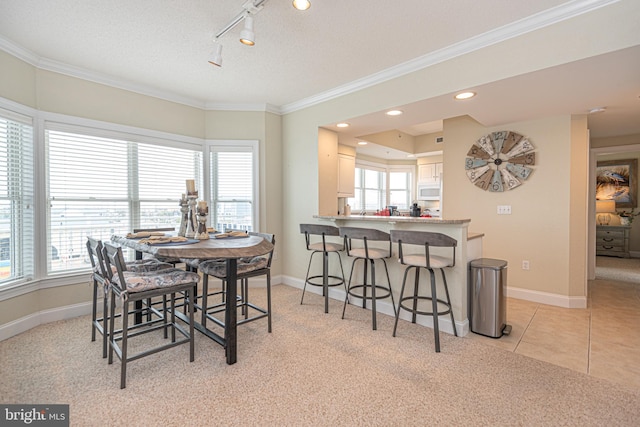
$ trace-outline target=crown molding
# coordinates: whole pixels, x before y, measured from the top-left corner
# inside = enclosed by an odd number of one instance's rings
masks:
[[[618,2],[621,0],[574,0],[569,2],[452,45],[335,88],[279,107],[268,104],[221,104],[213,101],[207,102],[121,79],[40,57],[0,35],[0,49],[38,68],[153,97],[205,110],[246,111],[264,111],[276,114],[286,114],[343,96],[405,75],[519,36],[575,17]]]
[[[575,17],[612,4],[621,0],[575,0],[492,30],[403,63],[316,95],[285,105],[281,107],[282,115],[302,109],[382,83],[429,67],[519,36]]]

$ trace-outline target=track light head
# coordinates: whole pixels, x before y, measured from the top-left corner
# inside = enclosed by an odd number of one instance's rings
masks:
[[[222,58],[221,54],[222,50],[222,46],[217,40],[214,44],[215,46],[214,50],[209,57],[208,62],[216,66],[221,67],[222,63]]]
[[[251,15],[247,14],[245,18],[245,25],[243,29],[240,34],[240,42],[246,45],[251,46],[255,45],[255,35],[253,29],[253,18]]]

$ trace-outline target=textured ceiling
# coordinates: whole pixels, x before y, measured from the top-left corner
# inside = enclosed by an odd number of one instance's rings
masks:
[[[253,108],[269,106],[277,111],[285,111],[306,100],[330,93],[403,63],[437,52],[499,28],[532,19],[555,8],[588,1],[544,0],[529,1],[501,0],[312,0],[312,8],[303,12],[292,9],[290,0],[269,0],[255,18],[256,46],[247,47],[237,42],[242,23],[223,36],[223,66],[219,68],[207,63],[207,57],[213,49],[213,36],[242,10],[243,0],[0,0],[0,47],[29,60],[37,66],[205,108]],[[446,117],[429,117],[403,123],[405,127]]]

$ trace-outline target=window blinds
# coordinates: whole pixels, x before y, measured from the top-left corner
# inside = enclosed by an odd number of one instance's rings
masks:
[[[254,161],[254,154],[250,147],[213,147],[210,155],[211,173],[211,197],[213,208],[209,211],[214,213],[214,217],[211,222],[217,230],[223,231],[229,229],[244,229],[250,231],[254,229],[253,213],[254,193],[253,185],[254,179],[253,173]]]
[[[16,281],[32,279],[34,274],[34,178],[33,127],[31,119],[18,114],[0,109],[0,284]]]
[[[96,129],[96,135],[87,134],[86,129],[79,133],[58,130],[54,128],[45,129],[47,172],[48,221],[47,236],[49,242],[48,271],[55,272],[84,269],[88,266],[86,256],[86,237],[90,235],[98,239],[107,240],[114,234],[125,234],[135,228],[179,227],[180,219],[179,199],[184,192],[186,179],[195,179],[197,183],[202,183],[202,156],[200,151],[129,141],[125,133],[121,139],[99,136],[100,131]]]

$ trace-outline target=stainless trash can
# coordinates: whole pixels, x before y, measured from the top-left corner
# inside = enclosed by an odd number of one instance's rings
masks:
[[[507,262],[503,260],[480,258],[470,262],[470,269],[468,303],[468,312],[471,332],[494,338],[499,338],[504,334],[508,334],[512,328],[506,324],[506,294]]]

